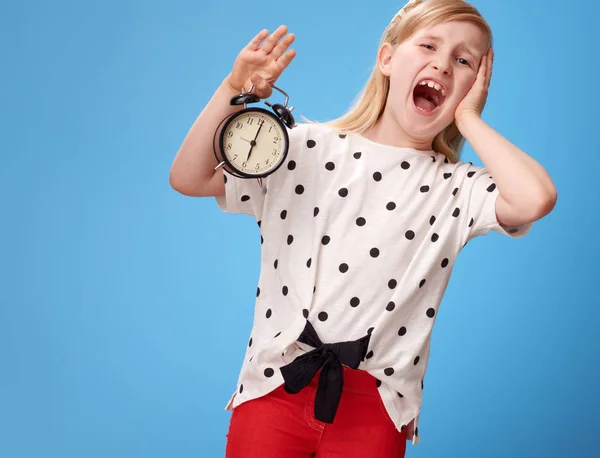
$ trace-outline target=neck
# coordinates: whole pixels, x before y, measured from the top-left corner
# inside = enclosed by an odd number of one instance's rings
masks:
[[[377,123],[362,133],[362,136],[374,142],[390,146],[405,148],[412,148],[421,151],[430,151],[432,148],[432,143],[433,139],[416,139],[407,134],[395,120],[388,110],[384,110],[384,112]]]

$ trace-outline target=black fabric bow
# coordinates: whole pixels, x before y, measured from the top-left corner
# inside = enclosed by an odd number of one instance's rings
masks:
[[[297,340],[311,346],[315,349],[299,356],[294,361],[280,368],[285,382],[284,387],[285,391],[291,394],[296,394],[309,384],[319,369],[323,368],[319,377],[314,410],[315,418],[326,423],[332,423],[336,414],[343,388],[343,364],[355,370],[364,359],[367,351],[370,334],[354,341],[350,341],[324,344],[319,338],[312,324],[307,321],[305,328]]]

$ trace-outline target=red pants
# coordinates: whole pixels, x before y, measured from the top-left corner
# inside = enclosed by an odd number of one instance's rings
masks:
[[[333,424],[327,424],[314,418],[314,404],[319,374],[298,394],[288,394],[281,386],[263,397],[245,402],[233,410],[227,437],[226,458],[404,458],[406,448],[406,428],[402,433],[396,429],[387,413],[379,395],[374,377],[362,370],[354,370],[344,366],[344,384],[340,403]]]

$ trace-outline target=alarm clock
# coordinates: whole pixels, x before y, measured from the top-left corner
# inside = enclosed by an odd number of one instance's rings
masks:
[[[272,111],[259,107],[247,107],[251,103],[255,103],[261,100],[256,94],[252,94],[253,84],[247,93],[242,87],[242,93],[231,98],[230,105],[244,105],[243,109],[235,112],[224,119],[216,130],[213,144],[213,148],[218,164],[215,171],[222,167],[231,174],[240,178],[252,179],[256,178],[262,187],[262,178],[274,173],[284,162],[289,150],[289,141],[288,130],[296,126],[294,118],[291,113],[294,107],[288,108],[289,96],[276,86],[271,86],[284,95],[285,99],[284,105],[264,102]]]

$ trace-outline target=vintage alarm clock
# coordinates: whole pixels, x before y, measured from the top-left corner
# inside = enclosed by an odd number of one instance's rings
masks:
[[[242,93],[231,98],[230,105],[244,105],[244,108],[226,117],[220,124],[215,133],[213,144],[213,148],[218,164],[215,169],[222,167],[234,176],[251,179],[256,178],[262,187],[262,179],[276,171],[283,163],[287,156],[289,148],[289,138],[287,129],[292,129],[296,124],[291,112],[293,107],[287,108],[289,97],[285,92],[275,86],[271,86],[284,95],[285,99],[284,105],[265,102],[266,105],[272,108],[273,112],[260,107],[248,107],[247,105],[261,100],[256,94],[252,94],[253,84],[247,93],[242,87]]]

